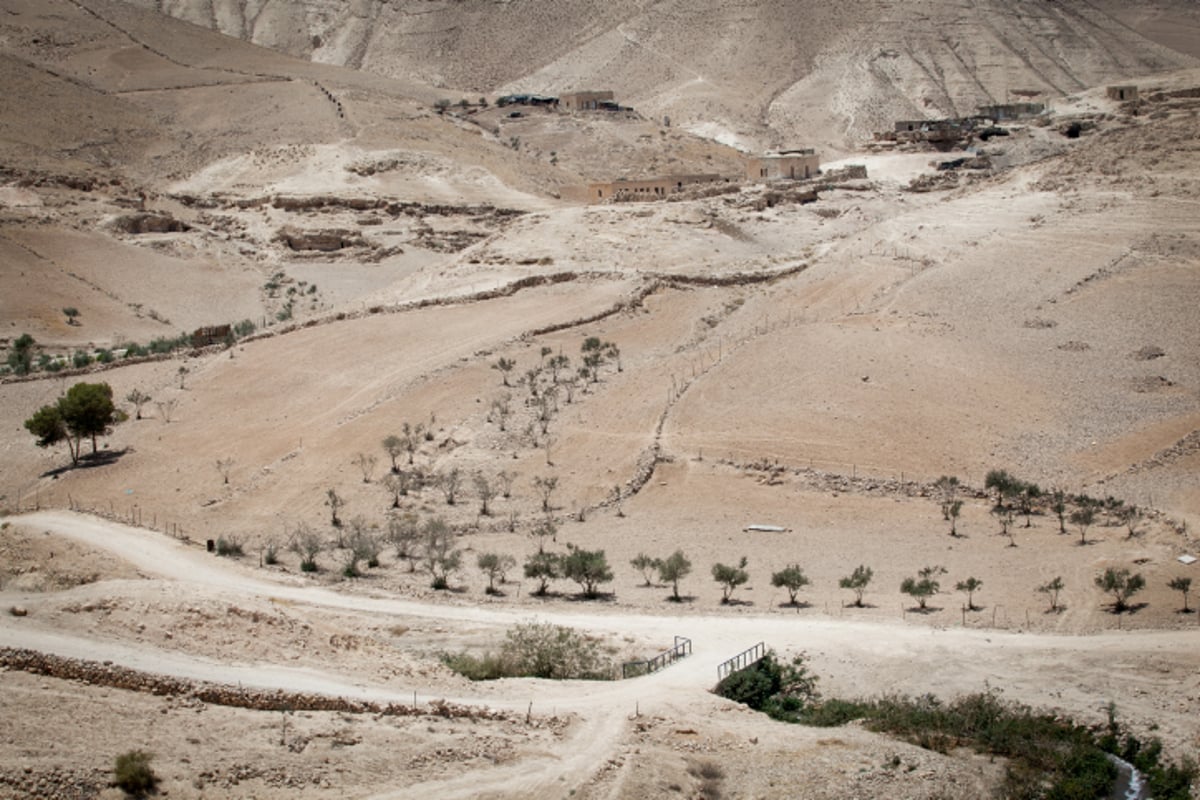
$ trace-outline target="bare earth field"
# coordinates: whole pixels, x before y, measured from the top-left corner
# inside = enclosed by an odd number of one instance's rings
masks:
[[[826,696],[982,692],[1100,726],[1111,707],[1138,737],[1158,736],[1172,758],[1200,753],[1200,617],[1167,582],[1196,574],[1179,556],[1200,555],[1200,171],[1200,81],[1190,5],[1026,2],[969,9],[928,0],[911,9],[864,1],[809,15],[813,41],[783,55],[766,46],[804,21],[779,3],[705,9],[642,2],[524,4],[505,15],[477,3],[352,5],[13,0],[0,6],[0,354],[30,333],[37,363],[244,321],[253,331],[230,343],[0,380],[0,781],[0,797],[122,797],[110,780],[116,754],[148,749],[166,797],[499,797],[976,798],[998,792],[1005,763],[962,749],[941,754],[851,725],[826,730],[781,724],[712,694],[718,664],[761,641],[785,656],[804,654]],[[444,665],[444,654],[494,651],[514,623],[550,621],[591,635],[615,662],[646,659],[687,637],[692,654],[658,673],[622,681],[468,680]],[[1046,93],[1053,113],[952,154],[866,141],[897,118],[965,113],[1023,84]],[[40,450],[22,423],[77,381],[106,382],[127,414],[75,468],[62,445]],[[998,468],[1048,489],[1112,499],[1091,525],[1061,523],[1046,500],[1003,532],[984,476]],[[587,180],[711,170],[732,180],[667,202],[579,205],[571,200]],[[741,183],[737,148],[815,143],[827,173],[800,192]],[[520,566],[540,547],[603,549],[615,575],[591,601],[562,578],[542,597]],[[533,110],[518,118],[477,98],[510,91],[561,91],[612,85],[639,110],[621,117]],[[463,559],[447,590],[383,535],[401,519],[445,519]],[[1093,581],[1108,567],[1137,571],[1147,583],[1121,615]],[[629,563],[678,551],[693,563],[679,593]],[[947,570],[926,609],[898,590],[903,579],[934,564]],[[380,542],[379,565],[344,578],[352,533]],[[749,579],[725,604],[710,567],[746,557]],[[792,606],[771,574],[794,562],[811,580]],[[960,481],[955,537],[939,506],[938,476]],[[307,530],[321,541],[317,572],[305,574],[291,545]],[[492,594],[476,559],[491,552],[515,561]],[[862,564],[875,572],[860,607],[838,581]],[[545,30],[535,59],[505,35],[533,24]],[[588,337],[618,348],[581,376]],[[1110,101],[1104,83],[1137,82],[1139,102]],[[937,170],[937,161],[978,155],[990,168]],[[389,456],[380,443],[408,427],[412,446]],[[1037,588],[1058,576],[1065,586],[1056,609]],[[205,552],[216,539],[242,545],[238,558]],[[865,164],[867,178],[828,178],[843,164]],[[972,605],[954,585],[979,578]],[[1141,509],[1130,530],[1116,501]],[[440,97],[471,102],[438,112]]]

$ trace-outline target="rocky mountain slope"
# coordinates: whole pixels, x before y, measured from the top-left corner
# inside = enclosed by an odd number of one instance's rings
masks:
[[[897,120],[971,113],[977,105],[1011,100],[1016,92],[1036,92],[1052,99],[1093,85],[1196,64],[1192,33],[1200,25],[1194,5],[1176,0],[1130,3],[1036,0],[988,0],[967,4],[945,0],[919,0],[898,5],[884,0],[852,0],[836,3],[763,0],[733,4],[711,0],[534,0],[527,2],[411,2],[301,0],[287,3],[250,0],[128,0],[302,58],[420,81],[449,93],[558,92],[595,87],[613,88],[619,99],[653,118],[670,117],[675,124],[746,149],[798,143],[842,149]]]

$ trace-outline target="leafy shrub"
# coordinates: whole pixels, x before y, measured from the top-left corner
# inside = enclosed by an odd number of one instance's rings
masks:
[[[227,539],[223,537],[219,537],[216,544],[216,551],[219,556],[234,557],[241,557],[244,553],[243,546],[240,541],[235,538],[231,537]]]
[[[152,790],[156,786],[158,779],[150,764],[153,755],[141,750],[132,750],[117,756],[114,769],[115,784],[128,794],[138,796],[142,795]]]
[[[443,655],[442,660],[447,666],[472,680],[488,680],[506,677],[535,677],[560,680],[569,679],[612,680],[616,673],[615,663],[602,649],[599,642],[572,629],[547,623],[530,622],[515,625],[507,631],[505,640],[498,653],[488,653],[478,657],[465,653]]]
[[[773,651],[769,651],[761,660],[747,668],[733,672],[720,681],[714,690],[717,694],[766,713],[774,718],[786,721],[796,721],[796,715],[820,696],[816,688],[817,677],[809,673],[802,657],[796,656],[789,665],[778,661]]]
[[[271,541],[266,544],[264,551],[264,563],[268,565],[274,565],[278,564],[278,545],[273,541]]]
[[[1118,772],[1105,752],[1125,758],[1146,776],[1153,797],[1174,800],[1190,799],[1190,785],[1200,773],[1195,762],[1165,763],[1161,757],[1161,745],[1156,739],[1144,745],[1111,720],[1107,734],[1101,735],[1060,716],[1036,713],[1026,705],[1004,702],[993,692],[975,693],[946,703],[931,695],[916,697],[890,695],[868,700],[820,699],[813,690],[805,703],[801,692],[790,701],[784,692],[770,693],[776,684],[787,685],[779,666],[770,654],[760,663],[728,676],[717,689],[724,687],[755,703],[773,718],[815,726],[835,726],[861,719],[869,730],[895,735],[921,747],[945,753],[961,747],[1008,759],[1007,773],[1000,794],[1005,797],[1070,799],[1108,796]]]

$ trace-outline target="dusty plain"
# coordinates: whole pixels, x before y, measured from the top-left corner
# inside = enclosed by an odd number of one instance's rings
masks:
[[[862,729],[785,726],[711,694],[718,663],[761,641],[785,655],[805,654],[826,695],[1001,693],[1004,698],[1100,725],[1110,704],[1137,735],[1159,737],[1174,758],[1200,753],[1200,618],[1166,582],[1195,575],[1200,521],[1200,26],[1192,3],[1023,3],[813,4],[802,47],[767,46],[797,34],[794,4],[560,3],[361,4],[3,0],[0,16],[0,348],[29,332],[40,354],[65,357],[249,319],[257,330],[230,347],[186,348],[166,356],[0,380],[0,646],[235,691],[343,699],[337,710],[269,710],[21,669],[0,671],[0,796],[114,798],[112,758],[135,747],[151,751],[167,797],[698,797],[714,788],[700,777],[718,763],[721,797],[977,798],[996,791],[1004,764],[963,750],[942,755]],[[442,664],[443,653],[495,649],[510,626],[537,618],[596,635],[617,661],[645,659],[687,637],[694,652],[661,672],[625,681],[466,680]],[[965,113],[1020,86],[1043,92],[1052,112],[975,146],[991,168],[937,172],[932,163],[965,155],[878,144],[870,136],[896,119]],[[100,455],[72,469],[64,446],[38,449],[22,422],[76,381],[106,381],[129,418],[99,440]],[[399,514],[447,520],[465,564],[442,592],[389,545],[360,578],[343,578],[348,528],[379,536]],[[1003,536],[984,482],[994,468],[1052,488],[1130,503],[1145,511],[1133,533],[1108,513],[1083,533],[1042,506]],[[862,163],[868,177],[815,180],[816,203],[739,182],[742,153],[782,144],[818,146],[826,170]],[[543,519],[557,527],[546,547],[604,549],[615,575],[592,601],[563,579],[543,598],[520,572]],[[579,205],[577,187],[593,179],[717,171],[730,183],[668,202]],[[636,111],[614,115],[528,109],[516,119],[493,101],[508,91],[556,92],[611,85]],[[640,552],[662,558],[679,548],[693,563],[679,602],[629,564]],[[430,480],[398,497],[385,487],[391,463],[380,442],[409,424],[424,428],[397,468]],[[1147,579],[1130,612],[1116,615],[1093,579],[1107,567],[1134,569]],[[941,591],[920,611],[898,585],[925,565],[945,566]],[[568,388],[587,336],[617,344],[620,354]],[[303,574],[289,544],[305,525],[325,540],[317,574]],[[709,568],[746,556],[750,578],[725,605]],[[959,479],[964,505],[952,537],[932,483],[943,474]],[[474,561],[489,551],[517,561],[495,595]],[[792,562],[812,579],[793,607],[770,574]],[[861,608],[837,582],[860,563],[875,570]],[[474,475],[494,482],[503,471],[513,483],[484,510]],[[1141,100],[1120,105],[1104,94],[1106,83],[1137,83]],[[1058,575],[1066,585],[1057,611],[1035,589]],[[969,576],[983,581],[972,610],[953,585]],[[240,559],[204,551],[218,537],[244,546]],[[343,499],[341,531],[331,526],[328,491]],[[135,389],[152,396],[138,416],[125,398]],[[462,484],[448,503],[445,476],[457,470]],[[549,365],[557,354],[571,359],[560,380]]]

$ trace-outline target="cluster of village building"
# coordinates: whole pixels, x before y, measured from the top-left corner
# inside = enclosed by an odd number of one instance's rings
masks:
[[[957,118],[896,121],[893,131],[877,134],[875,138],[903,142],[922,142],[945,148],[977,135],[986,140],[999,123],[1038,117],[1046,112],[1046,105],[1035,101],[979,106],[975,115]],[[587,184],[587,198],[591,204],[635,200],[660,200],[698,185],[735,181],[735,177],[701,173],[697,174],[680,174],[640,179],[621,179]],[[819,159],[813,149],[786,149],[746,157],[744,180],[750,183],[809,179],[819,174]],[[499,98],[497,104],[501,106],[515,105],[544,106],[572,112],[589,111],[628,111],[633,110],[618,104],[612,90],[571,92],[556,96],[529,94],[514,94]],[[1138,98],[1137,86],[1107,86],[1107,97],[1119,102],[1136,102]]]

